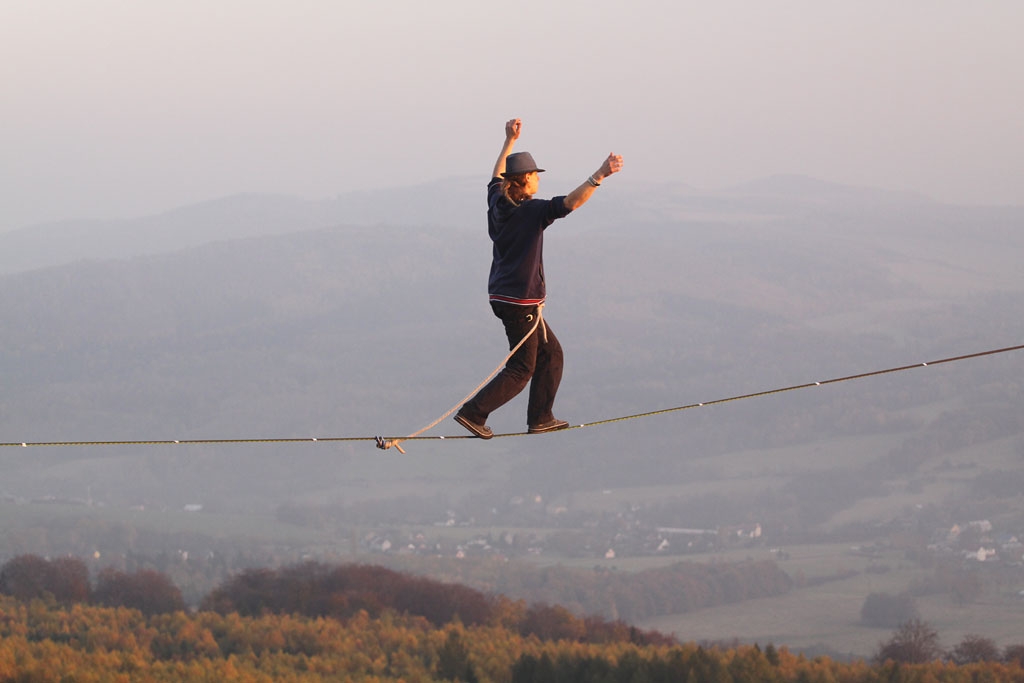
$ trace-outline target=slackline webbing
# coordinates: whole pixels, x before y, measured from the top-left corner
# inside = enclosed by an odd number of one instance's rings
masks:
[[[793,391],[905,371],[1016,351],[1024,349],[1024,344],[945,358],[795,385],[680,406],[573,425],[561,431],[584,428],[649,417],[696,408],[773,395]],[[251,438],[217,439],[134,440],[70,441],[34,442],[0,442],[0,447],[55,447],[179,445],[222,444],[320,443],[359,442],[372,442],[383,448],[390,441],[478,439],[469,434],[454,436],[427,436],[419,435],[389,439],[378,436],[362,437]],[[527,432],[494,434],[494,438],[526,436]]]

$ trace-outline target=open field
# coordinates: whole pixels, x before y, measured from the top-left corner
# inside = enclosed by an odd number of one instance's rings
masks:
[[[788,557],[777,562],[790,576],[805,576],[809,585],[796,587],[787,595],[642,620],[640,626],[675,634],[683,640],[712,641],[738,639],[744,642],[772,643],[802,650],[821,648],[834,653],[870,657],[880,642],[891,637],[891,629],[867,627],[860,622],[860,611],[868,594],[876,592],[896,594],[907,590],[912,581],[929,578],[933,572],[906,560],[897,551],[867,556],[846,544],[787,547]],[[979,634],[993,639],[1001,646],[1024,642],[1024,600],[1013,595],[1014,591],[991,589],[974,604],[958,606],[948,593],[915,598],[921,617],[937,630],[944,647],[952,647],[968,634]],[[812,585],[815,579],[846,571],[857,571],[855,575]],[[720,555],[721,559],[739,559],[743,551]],[[764,550],[752,551],[748,555],[758,558],[768,553]],[[872,567],[886,566],[886,571],[868,571]],[[1020,588],[1024,588],[1023,574]]]
[[[865,627],[858,619],[865,597],[872,592],[898,592],[905,589],[911,580],[925,576],[921,570],[905,568],[882,575],[862,573],[847,579],[833,581],[812,587],[795,589],[785,596],[752,600],[737,604],[642,620],[640,626],[675,634],[683,640],[712,641],[738,639],[744,642],[772,643],[796,650],[823,648],[835,653],[870,657],[881,642],[891,637],[891,629]],[[978,634],[992,639],[1002,646],[1021,643],[1024,638],[1020,625],[1024,622],[1024,599],[1004,600],[994,596],[963,607],[956,606],[949,595],[919,597],[917,604],[921,617],[937,630],[944,647],[952,647],[967,634]],[[790,563],[783,563],[788,572]]]

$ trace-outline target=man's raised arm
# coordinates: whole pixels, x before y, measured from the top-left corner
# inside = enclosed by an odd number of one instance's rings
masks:
[[[491,178],[501,177],[506,169],[506,158],[510,154],[521,131],[521,120],[517,118],[508,121],[505,125],[505,140],[500,153],[492,171]]]
[[[608,176],[621,170],[623,163],[622,156],[611,153],[605,160],[599,169],[580,185],[566,196],[564,202],[566,207],[571,210],[578,208],[587,202],[595,190]]]

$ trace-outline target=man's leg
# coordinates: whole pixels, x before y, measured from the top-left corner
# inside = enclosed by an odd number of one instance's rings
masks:
[[[527,415],[528,426],[548,425],[555,419],[553,413],[553,403],[562,378],[564,364],[562,347],[550,326],[547,326],[547,342],[545,342],[543,332],[538,330],[537,348],[535,369],[531,380]]]
[[[540,330],[536,330],[508,361],[503,369],[491,381],[463,406],[459,413],[476,424],[483,425],[492,412],[516,396],[526,387],[534,373],[537,361],[538,345]],[[537,313],[535,307],[527,307],[496,303],[491,305],[495,313],[503,322],[510,349],[514,348],[533,327]]]

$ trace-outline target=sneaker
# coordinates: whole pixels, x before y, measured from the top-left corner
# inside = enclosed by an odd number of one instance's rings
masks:
[[[547,422],[534,425],[529,425],[528,430],[528,434],[537,434],[569,428],[569,424],[567,421],[555,419],[553,419]]]
[[[482,424],[477,424],[461,413],[457,413],[453,419],[475,435],[482,439],[489,439],[493,437],[493,433],[490,427]]]

